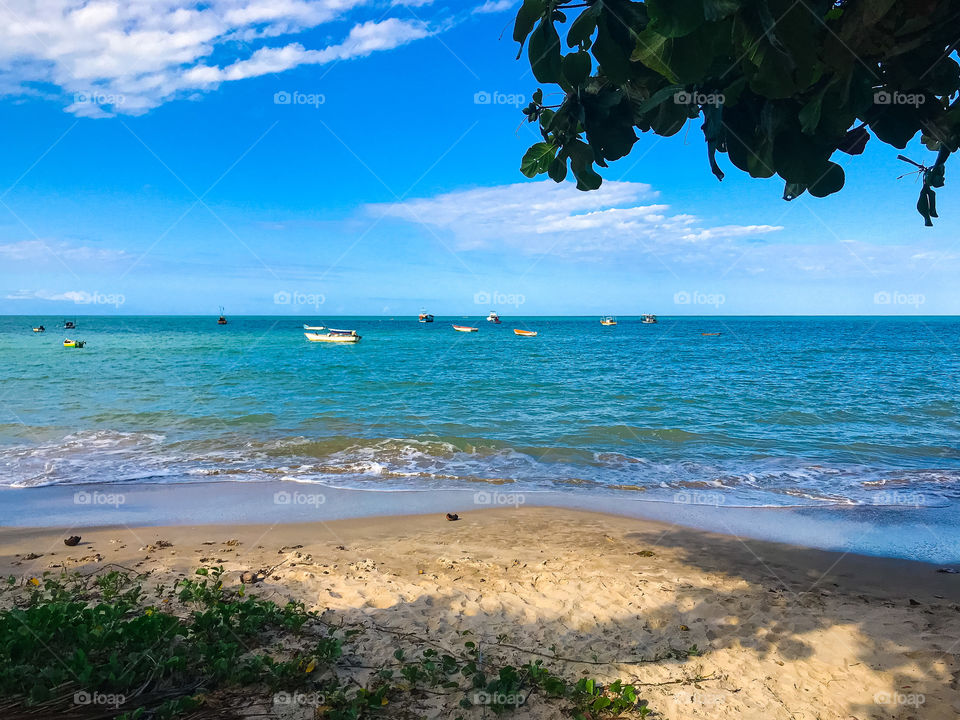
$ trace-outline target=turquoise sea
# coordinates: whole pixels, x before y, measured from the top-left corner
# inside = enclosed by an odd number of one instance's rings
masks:
[[[64,331],[62,317],[0,317],[0,485],[28,488],[53,484],[295,481],[364,489],[481,488],[513,491],[547,489],[706,505],[747,506],[949,506],[960,497],[960,318],[662,317],[656,326],[621,317],[618,327],[601,327],[598,318],[505,317],[499,327],[480,318],[439,317],[430,325],[415,318],[233,317],[221,328],[214,317],[77,317],[78,330]],[[364,338],[355,347],[307,343],[302,323],[356,329]],[[66,336],[87,341],[84,349],[62,348]],[[455,333],[451,323],[478,325],[478,333]],[[537,330],[536,338],[516,338],[512,328]],[[34,335],[30,326],[43,323],[48,332]]]

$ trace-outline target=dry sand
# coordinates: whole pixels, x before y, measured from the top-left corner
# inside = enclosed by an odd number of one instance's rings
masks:
[[[65,529],[0,528],[0,573],[26,577],[61,568],[89,571],[115,563],[152,574],[152,581],[169,581],[201,565],[224,564],[235,580],[243,570],[273,569],[255,591],[266,598],[303,600],[307,606],[374,629],[358,637],[362,656],[387,659],[407,632],[449,649],[461,648],[465,629],[481,640],[487,656],[522,663],[545,653],[548,666],[571,679],[587,674],[604,679],[623,678],[635,682],[658,716],[675,720],[690,718],[838,719],[903,718],[956,720],[960,715],[960,575],[941,574],[931,565],[833,553],[711,534],[645,521],[561,509],[528,507],[471,512],[455,523],[434,515],[267,526],[226,526],[82,529],[79,547],[64,548]],[[513,716],[548,717],[533,702]],[[452,717],[461,711],[439,707],[436,717]],[[694,644],[703,655],[678,659]]]

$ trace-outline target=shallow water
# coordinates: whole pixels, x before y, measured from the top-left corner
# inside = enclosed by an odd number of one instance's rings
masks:
[[[356,328],[364,338],[356,347],[306,343],[301,324],[327,324],[325,317],[235,317],[223,328],[211,317],[80,317],[76,331],[63,331],[62,318],[4,317],[0,319],[0,484],[24,488],[50,484],[292,480],[366,489],[474,488],[548,489],[707,505],[782,506],[864,505],[921,507],[953,505],[960,496],[960,320],[953,318],[664,318],[656,326],[623,317],[617,327],[603,328],[596,318],[506,318],[500,327],[478,318],[439,318],[431,326],[409,318],[330,318],[335,327]],[[88,341],[82,350],[61,347],[66,335]],[[479,333],[456,333],[452,322],[480,326]],[[514,337],[513,327],[539,330],[537,338]],[[29,330],[41,322],[49,329],[40,336]]]

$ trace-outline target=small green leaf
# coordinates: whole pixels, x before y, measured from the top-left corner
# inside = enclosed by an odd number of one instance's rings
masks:
[[[532,178],[547,171],[551,162],[554,158],[556,153],[556,148],[553,144],[545,142],[537,143],[530,147],[523,157],[521,163],[521,172],[526,176]]]
[[[516,17],[513,35],[513,39],[521,44],[521,49],[527,37],[532,31],[538,19],[543,16],[545,9],[545,0],[524,0],[524,1]],[[521,56],[518,51],[518,58]]]
[[[592,63],[590,54],[584,51],[571,53],[563,57],[562,64],[562,72],[568,82],[575,86],[582,86],[589,78],[592,67]]]

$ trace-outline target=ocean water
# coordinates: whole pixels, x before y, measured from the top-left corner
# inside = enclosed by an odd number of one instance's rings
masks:
[[[960,499],[960,318],[771,318],[663,317],[656,326],[623,317],[615,328],[601,327],[597,318],[505,318],[499,327],[478,318],[440,317],[432,324],[419,324],[415,318],[233,317],[221,328],[214,317],[78,317],[78,330],[63,331],[61,317],[0,317],[0,485],[25,489],[53,484],[295,481],[358,489],[467,488],[499,493],[546,490],[725,506],[951,506]],[[356,329],[364,338],[354,347],[307,343],[301,327],[304,322]],[[63,349],[65,336],[87,340],[84,349]],[[479,325],[478,333],[455,333],[450,323]],[[537,329],[537,338],[516,338],[512,328]],[[46,334],[32,334],[31,325],[45,324]]]

